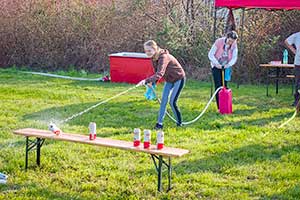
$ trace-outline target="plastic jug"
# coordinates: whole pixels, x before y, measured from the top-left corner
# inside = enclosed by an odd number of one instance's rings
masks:
[[[222,114],[231,114],[232,112],[232,93],[231,89],[227,89],[224,87],[220,90],[219,95],[219,112]]]
[[[144,95],[145,96],[147,100],[155,100],[156,98],[155,92],[156,84],[154,83],[153,82],[152,86],[150,86],[146,85],[146,91]]]
[[[225,86],[224,79],[224,68],[222,68],[222,78],[223,88],[219,91],[218,96],[219,94],[219,112],[222,114],[231,114],[232,112],[232,93],[231,89],[227,89]]]

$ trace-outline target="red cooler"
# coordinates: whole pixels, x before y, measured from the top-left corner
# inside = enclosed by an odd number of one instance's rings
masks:
[[[111,81],[114,82],[123,82],[127,83],[136,84],[140,81],[154,74],[154,70],[150,58],[147,57],[145,53],[121,52],[123,53],[119,53],[111,54],[109,55],[110,63],[110,71]]]

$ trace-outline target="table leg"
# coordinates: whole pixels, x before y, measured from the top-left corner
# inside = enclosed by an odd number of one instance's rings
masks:
[[[39,167],[40,165],[40,160],[41,148],[45,140],[46,139],[37,138],[34,140],[30,140],[28,136],[26,136],[26,141],[25,158],[25,170],[27,170],[28,166],[28,157],[29,151],[30,151],[35,148],[36,148],[36,162]]]
[[[278,67],[276,67],[276,94],[278,94],[279,80],[279,76],[280,68]]]
[[[162,156],[159,156],[158,172],[158,191],[161,191],[162,189],[162,181],[161,183],[162,177]]]
[[[28,155],[29,149],[28,151],[29,145],[29,139],[30,138],[26,137],[26,142],[25,157],[25,170],[27,170],[28,166]]]
[[[171,161],[171,157],[169,157],[168,173],[168,191],[172,190],[171,189],[171,183],[172,169]]]
[[[268,72],[267,78],[266,82],[267,80],[266,85],[266,95],[267,97],[269,92],[268,91],[269,85],[269,81],[270,77],[269,79],[269,74]]]
[[[37,153],[36,162],[39,167],[40,165],[40,152],[42,151],[40,151],[42,144],[42,140],[39,138],[37,138],[36,147]]]
[[[163,156],[159,156],[152,154],[151,155],[152,159],[154,163],[156,171],[157,171],[158,182],[157,187],[159,192],[162,191],[162,168],[164,164],[167,167],[168,171],[168,190],[166,191],[170,191],[172,189],[171,187],[172,169],[171,161],[171,157],[168,157],[168,164],[165,160],[164,162]]]

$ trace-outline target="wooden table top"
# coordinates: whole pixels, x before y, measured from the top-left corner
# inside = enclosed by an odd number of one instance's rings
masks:
[[[293,68],[296,66],[293,64],[275,64],[271,63],[273,64],[261,64],[258,66],[263,67],[271,67],[272,69],[272,67],[287,68]]]
[[[102,138],[98,137],[94,140],[89,140],[89,135],[85,135],[66,133],[61,133],[60,135],[56,135],[50,131],[30,128],[15,130],[14,134],[30,137],[33,137],[50,139],[66,141],[81,143],[99,146],[109,147],[114,148],[132,151],[141,152],[152,154],[159,155],[166,157],[180,157],[190,152],[188,151],[190,150],[169,147],[165,147],[159,151],[155,145],[151,145],[150,149],[144,149],[142,141],[139,147],[134,147],[133,142],[118,140],[107,138]]]

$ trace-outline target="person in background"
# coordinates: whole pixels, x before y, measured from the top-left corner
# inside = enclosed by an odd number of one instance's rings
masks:
[[[226,37],[222,37],[216,40],[209,52],[208,56],[211,63],[212,73],[214,81],[215,89],[216,90],[220,87],[222,86],[222,67],[226,68],[225,69],[225,85],[227,89],[227,81],[230,81],[231,77],[231,67],[235,64],[237,60],[238,52],[237,42],[238,36],[236,32],[235,31],[231,31],[226,34]],[[219,102],[218,93],[216,96],[216,101],[218,109],[219,109]]]
[[[144,50],[146,54],[152,61],[155,70],[155,74],[139,82],[138,85],[143,85],[156,82],[162,78],[164,78],[165,82],[162,94],[162,98],[158,115],[157,122],[154,128],[157,129],[163,129],[163,121],[166,111],[166,106],[170,95],[170,99],[169,103],[171,107],[177,121],[177,126],[182,126],[182,120],[181,113],[177,105],[177,101],[184,86],[185,82],[185,72],[183,68],[176,58],[169,53],[168,50],[160,48],[154,40],[150,40],[144,43]]]
[[[295,86],[294,101],[292,105],[292,106],[296,106],[300,98],[299,92],[300,86],[300,32],[298,32],[291,35],[285,40],[285,44],[288,48],[288,49],[292,51],[293,54],[295,54],[294,63],[295,67],[294,71],[295,75]]]

